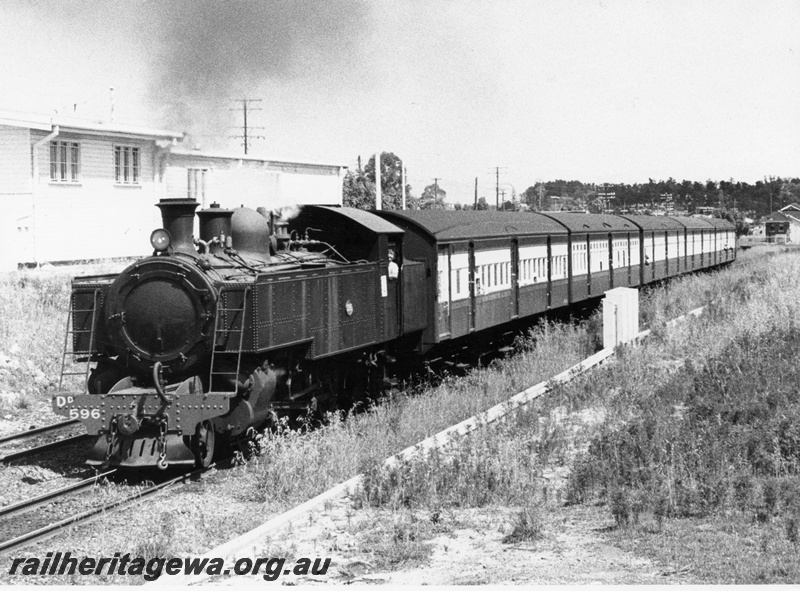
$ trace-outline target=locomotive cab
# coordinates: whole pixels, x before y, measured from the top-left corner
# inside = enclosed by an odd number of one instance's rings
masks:
[[[341,256],[350,261],[377,264],[379,269],[380,300],[382,312],[376,320],[381,323],[381,338],[387,340],[396,338],[401,334],[402,318],[402,304],[401,275],[403,266],[402,251],[404,231],[397,226],[381,219],[368,212],[359,209],[316,206],[307,206],[302,208],[299,214],[288,223],[291,232],[308,238],[309,243],[332,245]]]

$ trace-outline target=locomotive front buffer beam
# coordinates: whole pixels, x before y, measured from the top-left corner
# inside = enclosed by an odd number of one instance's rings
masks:
[[[229,412],[232,393],[204,393],[199,377],[192,377],[179,384],[167,387],[161,396],[155,388],[135,387],[129,377],[121,380],[106,394],[79,394],[63,393],[52,397],[54,413],[70,418],[78,419],[85,425],[88,434],[98,436],[86,462],[96,466],[147,467],[156,464],[163,469],[171,465],[192,465],[196,463],[195,453],[191,448],[191,441],[200,425]]]

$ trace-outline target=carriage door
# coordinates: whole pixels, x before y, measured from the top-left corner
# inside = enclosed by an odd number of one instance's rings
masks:
[[[550,309],[552,306],[552,283],[553,261],[551,237],[549,234],[547,237],[547,309]]]
[[[469,245],[468,255],[469,283],[469,332],[473,332],[475,329],[475,324],[476,305],[475,298],[476,294],[475,275],[475,260],[474,243],[470,242]]]
[[[587,297],[592,297],[592,271],[591,260],[592,256],[591,249],[591,238],[589,233],[587,233],[586,236],[585,253],[586,251],[586,281]]]
[[[631,250],[632,236],[629,231],[626,237],[626,246],[623,252],[623,256],[625,257],[624,263],[627,267],[627,286],[631,286],[633,277],[632,276],[632,267]]]
[[[700,237],[700,267],[705,266],[705,262],[706,242],[707,242],[706,237],[706,230],[701,230]]]
[[[450,252],[450,245],[438,246],[438,252],[437,269],[438,273],[437,284],[437,314],[439,338],[449,338],[451,334],[451,315],[450,311],[451,301],[450,276],[451,276]]]
[[[512,319],[518,318],[519,314],[519,284],[518,280],[519,266],[519,248],[518,239],[513,239],[511,247],[511,286],[512,308]]]

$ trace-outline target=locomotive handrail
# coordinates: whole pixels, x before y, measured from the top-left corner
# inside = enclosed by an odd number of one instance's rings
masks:
[[[67,375],[84,375],[84,393],[88,393],[89,389],[89,378],[91,370],[91,358],[94,351],[94,344],[96,329],[98,300],[101,293],[101,288],[95,288],[93,292],[92,309],[76,310],[83,313],[91,311],[91,316],[90,329],[76,330],[74,327],[74,315],[76,311],[74,308],[74,298],[70,298],[70,305],[67,317],[67,321],[64,340],[64,344],[58,390],[61,391],[63,387],[63,378]],[[72,352],[67,349],[70,335],[72,335],[89,332],[89,342],[87,359],[85,372],[66,372],[66,359],[70,354],[75,355],[74,346],[74,339],[73,341]]]
[[[242,292],[242,304],[241,308],[225,308],[223,302],[226,291],[224,287],[220,289],[216,306],[215,327],[212,342],[211,358],[209,370],[209,388],[213,389],[213,377],[223,375],[234,375],[234,387],[233,394],[237,396],[239,387],[239,380],[238,378],[241,367],[242,348],[245,330],[245,322],[247,311],[247,300],[251,292],[250,286],[246,286]],[[227,329],[227,320],[223,321],[223,313],[229,312],[240,312],[241,316],[239,324],[239,341],[238,346],[235,352],[227,351],[216,351],[218,334],[225,332],[226,336],[238,331]],[[215,372],[215,364],[217,356],[226,354],[237,354],[236,372]],[[225,321],[226,327],[220,330],[220,323]]]

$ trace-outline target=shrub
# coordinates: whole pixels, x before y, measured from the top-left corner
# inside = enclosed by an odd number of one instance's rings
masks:
[[[538,506],[530,505],[517,512],[512,527],[512,531],[503,538],[503,543],[533,542],[539,540],[543,537],[544,528]]]

